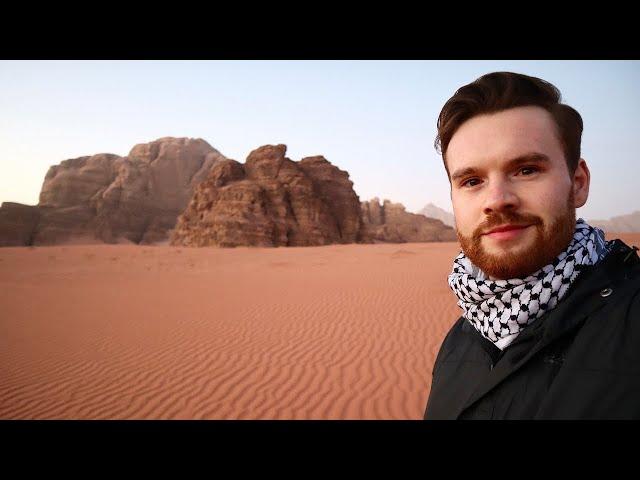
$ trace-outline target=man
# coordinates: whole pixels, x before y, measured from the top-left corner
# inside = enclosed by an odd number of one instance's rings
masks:
[[[617,419],[640,418],[640,260],[635,250],[618,239],[606,242],[602,231],[576,218],[575,210],[587,202],[591,174],[584,159],[580,158],[582,119],[578,112],[561,102],[560,92],[545,80],[514,73],[490,73],[459,89],[445,104],[439,116],[436,148],[440,149],[449,179],[457,233],[463,251],[456,257],[448,281],[463,312],[444,339],[434,365],[432,384],[424,419]]]

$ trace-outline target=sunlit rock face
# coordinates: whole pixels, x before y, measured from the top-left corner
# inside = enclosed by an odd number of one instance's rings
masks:
[[[197,188],[186,210],[179,218],[171,240],[171,245],[232,247],[243,246],[275,247],[282,246],[314,246],[341,243],[357,243],[360,239],[361,224],[359,199],[354,191],[348,173],[334,166],[322,156],[307,157],[297,162],[286,157],[286,145],[264,145],[251,152],[243,164],[233,160],[221,161],[213,167],[208,176]]]

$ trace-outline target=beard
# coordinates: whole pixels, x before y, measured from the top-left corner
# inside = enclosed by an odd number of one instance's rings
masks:
[[[489,218],[474,231],[471,237],[465,237],[456,229],[457,236],[464,253],[471,262],[479,268],[493,280],[502,279],[525,278],[553,261],[570,243],[575,232],[576,220],[573,189],[571,188],[564,210],[547,225],[539,216],[520,214],[506,210],[497,212]],[[483,233],[502,224],[524,224],[531,225],[530,229],[534,230],[534,239],[532,243],[528,238],[520,240],[520,244],[510,247],[494,248],[500,253],[490,253],[482,245]],[[486,241],[492,241],[487,236]],[[524,234],[530,235],[531,231]]]

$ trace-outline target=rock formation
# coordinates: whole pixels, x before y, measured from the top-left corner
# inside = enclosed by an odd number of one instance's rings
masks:
[[[164,137],[151,143],[135,145],[126,158],[107,153],[66,160],[50,168],[46,175],[37,207],[5,202],[0,209],[0,245],[47,245],[79,241],[90,241],[111,243],[128,242],[147,244],[166,240],[178,217],[191,198],[195,186],[201,182],[215,163],[227,159],[202,139]],[[16,222],[20,212],[24,212],[24,219]]]
[[[590,225],[598,227],[602,229],[606,232],[617,233],[640,233],[640,209],[629,214],[613,217],[608,220],[593,220],[587,221]]]
[[[347,172],[340,170],[321,156],[306,157],[297,162],[285,157],[286,145],[265,145],[251,152],[244,165],[234,160],[219,161],[211,170],[207,177],[197,188],[186,210],[179,217],[171,238],[171,245],[200,246],[216,245],[225,247],[244,246],[257,246],[261,247],[326,245],[336,243],[355,243],[360,241],[361,225],[359,198],[355,193]]]
[[[0,208],[0,246],[23,246],[32,244],[32,238],[39,221],[40,213],[37,206],[32,206],[11,202],[3,202]]]
[[[0,208],[0,246],[47,245],[66,243],[128,243],[145,244],[169,242],[173,245],[200,246],[304,246],[357,243],[450,241],[457,240],[453,229],[438,220],[407,212],[403,206],[386,200],[380,206],[378,198],[361,204],[347,173],[320,156],[307,157],[297,162],[286,158],[286,145],[265,145],[251,152],[243,164],[225,157],[202,139],[164,137],[151,143],[136,145],[125,158],[107,153],[66,160],[48,170],[36,207],[5,201]]]
[[[449,241],[458,241],[453,228],[446,225],[440,220],[428,218],[423,215],[406,212],[405,207],[399,203],[393,203],[386,198],[380,206],[379,199],[376,197],[368,202],[362,202],[363,238],[377,243],[388,242],[397,243],[414,242]]]
[[[444,224],[455,228],[455,218],[453,214],[443,209],[442,209],[431,203],[429,203],[419,211],[417,213],[425,216],[430,218],[434,218],[442,221]]]

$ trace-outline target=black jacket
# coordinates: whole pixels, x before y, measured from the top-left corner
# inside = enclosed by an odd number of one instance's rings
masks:
[[[503,352],[479,334],[466,318],[460,317],[446,336],[434,364],[432,385],[423,419],[640,419],[640,260],[636,251],[617,238],[613,250],[597,265],[584,268],[567,294],[555,308],[527,326]]]

